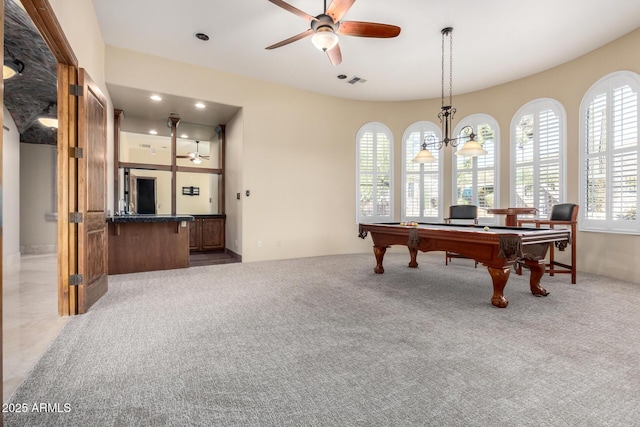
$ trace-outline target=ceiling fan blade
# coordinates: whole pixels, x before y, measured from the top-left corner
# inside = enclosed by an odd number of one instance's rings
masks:
[[[325,14],[330,16],[333,19],[334,23],[340,21],[342,18],[351,7],[356,0],[334,0],[329,6],[325,12]]]
[[[306,13],[283,1],[279,0],[269,0],[269,1],[278,6],[284,9],[309,21],[313,21],[318,19],[317,18]]]
[[[303,38],[312,34],[314,30],[310,29],[309,29],[304,32],[277,43],[267,47],[265,49],[269,50],[277,48],[288,44]]]
[[[192,154],[189,154],[185,155],[177,155],[176,158],[193,159],[195,156]]]
[[[336,32],[337,34],[363,37],[386,38],[392,38],[397,36],[400,34],[401,28],[397,26],[386,24],[368,22],[352,21],[344,21],[341,22]]]
[[[331,63],[335,66],[339,65],[342,61],[342,56],[339,44],[336,44],[335,47],[327,51],[327,54]]]

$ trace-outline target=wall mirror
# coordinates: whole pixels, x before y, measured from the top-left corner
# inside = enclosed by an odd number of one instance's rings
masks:
[[[172,137],[120,131],[118,169],[118,212],[134,214],[172,214],[172,191],[175,184],[175,205],[177,214],[220,214],[219,200],[221,193],[221,139],[216,127],[180,122],[177,127],[175,158],[172,158]],[[175,183],[172,177],[175,166]]]

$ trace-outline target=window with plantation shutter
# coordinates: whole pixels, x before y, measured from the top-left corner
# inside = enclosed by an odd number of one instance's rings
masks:
[[[538,217],[547,218],[554,204],[566,202],[566,182],[565,178],[566,164],[565,156],[566,148],[566,114],[564,108],[558,101],[550,99],[539,99],[530,102],[524,106],[514,115],[511,125],[511,185],[510,206],[519,207],[533,207],[538,209]]]
[[[356,221],[363,223],[393,221],[393,139],[390,129],[380,123],[367,123],[359,130],[357,136],[356,161],[357,178],[356,189],[357,199],[356,203],[357,209]]]
[[[582,100],[581,109],[580,144],[580,199],[583,205],[580,226],[582,230],[628,233],[640,233],[640,222],[637,217],[637,208],[639,200],[637,185],[639,174],[638,161],[639,151],[638,136],[640,132],[638,109],[640,102],[640,75],[629,71],[621,71],[605,76],[593,85]]]
[[[460,121],[455,130],[455,137],[462,136],[461,131],[465,126],[471,126],[476,134],[476,139],[489,154],[476,157],[464,157],[453,154],[453,204],[472,204],[478,206],[478,223],[496,224],[497,218],[487,213],[487,209],[499,206],[499,189],[498,184],[499,168],[499,130],[497,122],[494,118],[485,114],[475,114]],[[463,146],[466,139],[459,139],[458,148]]]
[[[403,135],[402,182],[402,215],[403,221],[430,222],[440,221],[442,217],[442,208],[439,203],[442,183],[440,178],[442,166],[441,150],[430,150],[438,161],[431,163],[413,163],[413,159],[421,149],[425,137],[432,137],[434,141],[439,141],[441,137],[441,131],[438,125],[424,120],[413,124],[407,128]]]

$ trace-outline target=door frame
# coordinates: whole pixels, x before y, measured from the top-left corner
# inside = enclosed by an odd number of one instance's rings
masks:
[[[154,210],[153,214],[156,214],[157,198],[157,177],[149,176],[142,176],[131,173],[129,175],[129,207],[132,203],[134,207],[133,213],[138,213],[139,206],[138,181],[141,180],[149,180],[153,181],[153,186]]]
[[[58,63],[58,92],[57,113],[59,125],[57,133],[57,163],[58,177],[57,181],[58,199],[57,203],[58,215],[57,234],[58,276],[58,314],[62,316],[77,315],[77,289],[70,285],[70,275],[77,271],[77,227],[70,223],[70,213],[75,211],[77,207],[77,163],[71,154],[77,146],[77,98],[70,93],[70,85],[78,85],[78,61],[48,0],[21,0],[22,5],[38,30]]]

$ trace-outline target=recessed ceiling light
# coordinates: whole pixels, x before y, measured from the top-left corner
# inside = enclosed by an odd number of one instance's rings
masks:
[[[199,33],[195,33],[195,37],[200,40],[204,41],[208,41],[209,40],[209,36],[208,35],[204,33],[198,32]]]
[[[153,129],[149,131],[149,134],[156,135],[157,135],[158,132],[155,130]]]
[[[155,101],[160,101],[163,99],[158,95],[151,95],[150,98],[151,99]]]
[[[186,134],[181,134],[180,137],[184,139],[187,139],[188,137],[188,135]]]
[[[205,108],[205,104],[201,102],[199,102],[195,104],[196,108],[203,109]]]
[[[341,79],[346,79],[347,77],[346,75],[342,74],[340,75],[338,75],[337,78],[343,80]]]

